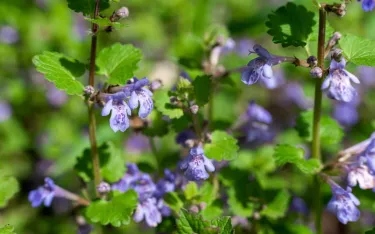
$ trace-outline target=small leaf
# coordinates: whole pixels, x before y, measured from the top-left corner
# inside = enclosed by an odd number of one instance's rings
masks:
[[[204,145],[204,152],[207,157],[212,159],[221,160],[232,160],[236,158],[237,156],[237,152],[239,148],[237,144],[237,140],[233,137],[222,131],[213,131],[211,139],[212,139],[210,144],[208,144]]]
[[[202,217],[202,216],[190,213],[186,210],[182,209],[179,213],[179,217],[176,222],[177,226],[177,233],[180,234],[184,234],[203,233],[206,228],[210,227],[210,223],[208,221],[204,221]]]
[[[212,82],[209,76],[198,76],[193,82],[195,96],[197,105],[202,106],[203,106],[208,103],[210,95],[211,95],[211,84]]]
[[[7,203],[19,190],[19,186],[18,182],[15,177],[11,176],[8,176],[4,175],[0,170],[0,208],[4,208],[7,204]]]
[[[0,227],[0,234],[16,234],[14,231],[14,227],[8,224],[2,227]]]
[[[232,227],[231,218],[232,217],[226,216],[222,217],[219,217],[211,221],[211,224],[218,227],[219,229],[219,230],[218,234],[230,234],[234,233],[234,231]]]
[[[266,208],[261,211],[261,215],[265,216],[272,219],[276,219],[284,217],[286,212],[287,211],[290,198],[290,194],[285,190],[283,190],[279,192],[273,201],[269,204],[268,204]]]
[[[87,217],[92,221],[90,222],[99,223],[105,225],[111,224],[112,226],[119,227],[122,225],[126,225],[130,223],[131,216],[136,207],[137,207],[138,199],[137,193],[133,190],[129,190],[129,191],[115,195],[110,201],[102,200],[95,201],[90,204],[87,209],[86,212]]]
[[[177,213],[179,212],[182,207],[183,209],[183,203],[179,197],[177,193],[173,192],[168,192],[170,193],[165,194],[164,198],[164,202],[173,210]]]
[[[96,73],[104,75],[110,78],[106,81],[110,84],[117,84],[122,85],[126,84],[126,81],[134,76],[134,71],[138,68],[137,63],[141,60],[142,56],[141,50],[130,45],[124,45],[117,43],[106,49],[101,50],[96,59],[96,65],[100,68]]]
[[[190,181],[186,186],[184,190],[184,194],[187,200],[190,200],[194,198],[194,197],[198,195],[198,188],[196,183],[192,181]]]
[[[203,217],[205,219],[210,220],[218,217],[222,215],[223,213],[223,203],[221,200],[217,199],[211,204],[206,206],[200,213]]]
[[[34,56],[32,60],[38,71],[44,74],[46,79],[54,83],[58,89],[66,91],[67,94],[74,95],[82,95],[84,87],[76,78],[82,76],[85,71],[85,65],[81,63],[77,60],[67,57],[62,54],[54,52],[46,51],[39,55]]]
[[[153,97],[154,101],[154,104],[157,110],[161,112],[162,114],[167,116],[172,119],[181,117],[184,115],[183,110],[170,104],[170,98],[167,91],[165,90],[158,90],[154,93]]]
[[[316,159],[312,159],[306,160],[304,158],[304,150],[301,148],[299,148],[289,145],[286,144],[276,145],[275,150],[274,157],[277,165],[281,166],[287,163],[291,163],[296,165],[303,173],[307,174],[311,174],[315,173],[319,171],[321,166],[320,161]]]
[[[344,55],[347,59],[349,61],[357,65],[371,66],[375,66],[375,40],[372,40],[364,38],[349,34],[346,34],[340,39],[339,44],[342,50]]]
[[[89,15],[94,13],[96,0],[67,0],[69,8],[76,12],[81,12],[85,15]],[[109,6],[109,0],[100,0],[99,7],[100,11],[107,9]]]
[[[295,5],[297,4],[289,2],[284,6],[282,6],[268,16],[268,20],[265,25],[270,29],[267,31],[273,38],[273,43],[281,43],[283,47],[294,46],[305,46],[309,35],[312,31],[312,28],[315,24],[314,17],[314,13],[307,10],[304,6],[300,5]]]

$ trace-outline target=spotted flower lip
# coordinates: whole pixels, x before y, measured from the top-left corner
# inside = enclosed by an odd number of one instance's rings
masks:
[[[375,177],[371,174],[367,165],[360,165],[358,166],[353,168],[349,170],[348,177],[348,185],[352,187],[356,186],[358,184],[361,189],[373,189],[375,186]]]
[[[356,76],[344,69],[346,64],[346,62],[343,57],[339,63],[333,59],[331,61],[329,74],[324,81],[321,88],[326,94],[329,98],[334,99],[339,101],[348,102],[352,101],[357,94],[356,90],[352,86],[350,81],[357,83],[361,83]]]
[[[191,148],[189,155],[181,164],[180,166],[181,170],[184,170],[184,174],[187,179],[193,181],[197,181],[206,180],[209,176],[208,172],[212,172],[216,170],[211,160],[206,157],[201,146]]]
[[[124,88],[127,90],[131,93],[129,101],[129,108],[134,109],[140,106],[138,115],[142,118],[146,118],[151,112],[153,109],[153,101],[152,99],[153,93],[149,90],[143,87],[149,84],[149,79],[145,78],[138,80],[137,78],[133,78],[132,83]]]
[[[360,203],[360,202],[351,192],[351,188],[349,187],[345,190],[334,182],[330,181],[333,197],[331,199],[328,205],[328,210],[329,210],[334,213],[335,213],[338,219],[341,223],[346,224],[349,222],[354,222],[358,220],[360,216],[360,212],[357,207]]]
[[[280,63],[281,61],[280,57],[272,55],[264,48],[257,44],[252,47],[255,52],[259,57],[256,58],[252,60],[248,63],[246,68],[242,71],[241,78],[242,82],[248,85],[251,85],[255,83],[260,79],[273,79],[274,75],[272,70],[272,66],[273,66]]]
[[[140,222],[143,220],[145,220],[148,226],[152,227],[156,227],[162,220],[162,216],[157,206],[157,202],[155,198],[149,198],[145,200],[138,204],[135,212],[133,216],[134,221],[136,222]]]
[[[129,116],[131,115],[131,111],[129,107],[123,99],[122,100],[123,96],[117,95],[112,95],[107,102],[102,110],[102,116],[106,116],[110,114],[112,112],[110,119],[110,126],[114,132],[120,131],[123,132],[130,126],[130,122],[128,116]]]

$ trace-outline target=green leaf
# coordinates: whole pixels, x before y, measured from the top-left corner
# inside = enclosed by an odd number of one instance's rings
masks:
[[[230,234],[234,233],[231,223],[231,219],[227,216],[223,217],[218,217],[210,221],[204,220],[202,216],[197,214],[190,213],[182,208],[179,214],[179,217],[176,222],[177,226],[177,233],[180,234]]]
[[[14,227],[8,224],[0,228],[0,234],[15,234],[14,229]]]
[[[211,139],[211,143],[204,145],[204,152],[207,157],[212,159],[221,160],[232,160],[236,158],[237,156],[237,152],[239,148],[237,144],[237,140],[223,131],[213,131]]]
[[[131,216],[136,207],[137,207],[138,199],[137,193],[133,190],[130,190],[124,193],[119,193],[113,197],[111,201],[102,200],[98,200],[91,203],[88,207],[86,211],[86,215],[90,220],[91,222],[98,223],[102,225],[106,225],[110,224],[113,226],[118,227],[122,225],[126,225],[130,223]]]
[[[113,22],[108,18],[100,18],[94,19],[90,18],[86,18],[84,19],[92,23],[98,24],[98,26],[104,28],[110,26],[114,28],[119,29],[126,27],[126,25],[119,22]]]
[[[275,162],[273,155],[274,149],[270,146],[265,146],[252,151],[248,150],[243,150],[239,151],[238,158],[230,162],[230,167],[235,168],[246,170],[250,171],[256,174],[261,174],[268,173],[274,171],[276,167]]]
[[[110,84],[117,84],[122,85],[126,84],[126,81],[134,76],[134,71],[138,68],[137,63],[142,59],[142,54],[140,49],[136,48],[129,44],[125,45],[119,44],[121,43],[116,43],[110,47],[102,50],[99,53],[96,60],[96,64],[99,69],[96,73],[107,76],[109,79],[106,81]]]
[[[214,185],[208,182],[204,182],[202,186],[201,186],[199,190],[199,194],[200,196],[198,200],[201,202],[205,202],[208,206],[209,205],[216,199],[218,193],[219,187],[217,184],[214,184]]]
[[[342,50],[344,55],[347,59],[349,61],[357,65],[371,66],[375,66],[375,40],[372,40],[364,38],[349,34],[346,34],[340,39],[339,44]]]
[[[109,154],[109,158],[106,164],[102,165],[101,166],[101,173],[104,179],[109,182],[112,183],[117,181],[121,178],[122,178],[126,171],[125,160],[122,153],[112,142],[107,142],[108,146],[109,146],[108,150]],[[101,160],[105,162],[105,159]]]
[[[191,116],[189,115],[184,115],[179,118],[172,119],[171,124],[171,125],[175,132],[180,132],[188,128],[190,123],[192,122]]]
[[[267,31],[273,38],[273,42],[277,44],[280,43],[283,47],[294,46],[305,46],[309,35],[312,31],[312,27],[317,23],[314,20],[314,13],[307,10],[304,6],[300,5],[295,5],[297,4],[289,2],[284,6],[282,6],[268,16],[268,20],[265,25],[270,29]]]
[[[164,201],[171,209],[177,213],[179,212],[182,207],[183,209],[183,203],[179,197],[177,193],[173,192],[170,192],[164,195]]]
[[[96,0],[67,0],[69,8],[76,12],[81,12],[85,15],[90,15],[94,13],[95,8],[95,4]],[[100,11],[107,9],[109,6],[109,0],[100,0],[99,7]]]
[[[162,114],[167,116],[172,119],[182,117],[184,114],[183,110],[170,104],[170,98],[168,94],[168,91],[164,90],[156,90],[153,96],[155,108],[162,113]]]
[[[322,143],[322,147],[328,147],[332,145],[338,144],[344,136],[344,132],[341,126],[337,122],[337,121],[328,116],[325,115],[321,116],[320,129],[320,139]],[[300,137],[304,138],[308,141],[312,141],[312,133],[313,111],[311,110],[302,112],[296,121],[296,126],[295,128],[298,132]]]
[[[203,218],[208,220],[219,217],[220,216],[223,214],[223,203],[220,199],[216,199],[212,204],[208,205],[200,213],[203,217]]]
[[[4,175],[0,170],[0,208],[4,208],[7,204],[7,203],[19,190],[19,186],[18,182],[15,177],[11,176],[8,176]]]
[[[77,60],[67,57],[59,53],[46,51],[39,55],[34,56],[32,60],[38,71],[44,74],[46,79],[54,83],[58,89],[66,91],[67,94],[74,95],[82,95],[84,87],[76,78],[82,76],[85,71],[85,65],[81,63]]]
[[[194,197],[198,195],[198,188],[196,183],[192,181],[190,181],[186,186],[184,190],[184,194],[186,199],[189,200],[193,199]]]
[[[225,216],[223,217],[219,217],[211,221],[211,224],[219,228],[219,234],[230,234],[234,233],[234,231],[232,227],[231,218],[229,216]]]
[[[102,175],[105,180],[109,182],[115,182],[121,178],[124,174],[126,170],[125,164],[125,160],[120,150],[115,147],[113,143],[109,142],[102,144],[98,149],[99,158],[101,170]],[[93,180],[93,168],[91,156],[91,150],[88,148],[84,150],[82,155],[78,157],[76,163],[74,167],[80,177],[86,182]]]
[[[238,215],[244,218],[252,216],[252,215],[254,211],[254,205],[252,202],[248,201],[245,203],[244,203],[238,199],[237,195],[239,195],[234,188],[229,188],[228,193],[228,204],[230,208],[231,211],[237,215]]]
[[[193,82],[195,98],[196,98],[196,104],[200,106],[203,106],[208,103],[210,95],[211,95],[212,82],[209,76],[198,76]]]
[[[208,221],[204,221],[202,217],[202,216],[190,213],[186,210],[182,209],[181,210],[179,214],[179,217],[176,222],[177,226],[177,233],[182,234],[186,234],[203,233],[206,228],[210,227],[210,223]]]
[[[290,198],[290,194],[285,190],[283,190],[279,192],[273,201],[269,204],[268,204],[266,208],[261,211],[261,215],[265,216],[272,219],[277,219],[285,216],[286,211],[287,211]]]
[[[312,174],[317,172],[321,169],[320,161],[316,159],[312,159],[306,160],[304,158],[304,150],[301,148],[299,148],[289,145],[286,144],[276,145],[275,150],[274,156],[277,166],[281,166],[287,163],[291,163],[296,165],[303,173],[308,174]]]

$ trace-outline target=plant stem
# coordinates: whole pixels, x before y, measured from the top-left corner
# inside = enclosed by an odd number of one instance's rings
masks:
[[[315,90],[314,108],[313,127],[312,152],[312,157],[316,159],[321,160],[320,136],[320,123],[322,100],[322,94],[321,87],[323,79],[316,79]],[[319,10],[319,25],[318,48],[318,66],[324,71],[324,59],[325,41],[326,19],[326,12],[322,6]],[[322,210],[320,182],[318,175],[315,175],[314,180],[314,192],[316,195],[314,200],[315,214],[315,226],[317,234],[322,234],[322,227],[321,216]]]
[[[91,148],[91,152],[93,167],[94,180],[95,184],[96,197],[100,196],[96,188],[100,184],[102,179],[101,180],[100,164],[97,146],[96,137],[96,122],[95,115],[92,102],[88,104],[89,126],[89,136]],[[96,58],[97,36],[96,34],[98,30],[98,25],[94,23],[92,25],[92,33],[91,44],[90,59],[89,82],[90,86],[94,87],[95,83],[95,70],[96,66],[95,62]],[[98,16],[99,12],[99,0],[96,0],[94,16],[93,17],[94,19]]]

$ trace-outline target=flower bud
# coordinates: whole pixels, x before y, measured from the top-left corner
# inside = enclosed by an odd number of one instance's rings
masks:
[[[129,11],[127,7],[122,7],[115,12],[115,16],[120,19],[125,18],[129,16]]]
[[[173,96],[171,96],[170,99],[170,103],[174,105],[177,105],[178,104],[178,100],[177,97]]]
[[[162,81],[158,79],[159,80],[153,80],[150,85],[150,89],[153,91],[154,91],[162,87],[163,86]]]
[[[94,94],[95,90],[93,86],[88,85],[88,87],[87,85],[84,89],[84,95],[89,97]]]
[[[317,58],[315,56],[311,56],[307,59],[307,63],[311,66],[309,67],[313,67],[317,66]]]
[[[190,109],[193,114],[197,114],[199,110],[199,109],[198,105],[192,105],[190,108]]]
[[[109,184],[105,182],[101,182],[97,187],[98,188],[96,188],[99,193],[101,194],[105,194],[111,191],[111,188]]]
[[[314,78],[321,78],[323,74],[323,72],[321,68],[319,67],[314,67],[314,68],[310,70],[310,75]]]

